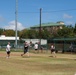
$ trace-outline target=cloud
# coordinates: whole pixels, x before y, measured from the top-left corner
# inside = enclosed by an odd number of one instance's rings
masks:
[[[15,30],[15,21],[10,21],[12,22],[9,22],[7,26],[3,27],[6,29],[11,29]],[[21,30],[25,28],[20,22],[17,22],[17,30]]]
[[[64,13],[63,18],[69,18],[67,19],[73,18],[73,16],[66,14],[65,15]]]

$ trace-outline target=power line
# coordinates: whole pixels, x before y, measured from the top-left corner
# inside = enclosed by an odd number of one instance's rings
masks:
[[[20,13],[40,13],[38,12],[17,12]]]
[[[76,10],[76,9],[67,9],[65,10],[61,10],[49,11],[45,11],[42,13],[46,13],[57,12],[69,11],[73,11]]]
[[[47,13],[58,12],[68,11],[72,11],[76,10],[76,8],[74,9],[70,9],[60,10],[48,11],[44,11],[41,13]],[[20,13],[40,13],[38,12],[17,12]]]

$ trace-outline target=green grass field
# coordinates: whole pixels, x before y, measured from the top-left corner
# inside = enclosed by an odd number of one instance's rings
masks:
[[[6,57],[6,52],[0,51],[0,75],[75,75],[76,71],[76,54],[56,54],[57,57],[55,58],[51,57],[50,58],[51,54],[47,52],[48,53],[40,53],[36,54],[34,53],[30,53],[30,57],[27,57],[26,55],[22,57],[20,56],[22,52],[11,52],[11,56],[8,60]]]

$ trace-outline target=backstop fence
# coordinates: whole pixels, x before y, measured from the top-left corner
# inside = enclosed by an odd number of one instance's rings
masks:
[[[76,38],[56,38],[52,39],[48,39],[48,45],[49,43],[51,46],[52,42],[55,46],[56,50],[56,52],[63,52],[61,53],[68,52],[76,52]]]
[[[47,39],[47,43],[40,46],[44,48],[43,49],[48,51],[49,50],[50,50],[51,43],[52,44],[56,45],[55,46],[56,52],[63,52],[61,53],[68,52],[76,52],[76,38],[55,38],[51,39]],[[11,46],[14,50],[15,46],[15,41],[9,40],[10,41],[6,40],[2,41],[4,40],[1,41],[0,39],[0,48],[6,48],[7,43],[10,42],[11,44]],[[18,43],[18,47],[16,48],[21,49],[23,48],[23,46],[24,41],[23,40],[19,40]],[[30,47],[31,50],[34,49],[34,44],[32,43]]]

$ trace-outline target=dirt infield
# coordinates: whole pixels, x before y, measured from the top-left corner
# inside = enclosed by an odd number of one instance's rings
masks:
[[[76,54],[61,54],[63,53],[59,54],[61,53],[58,54],[57,52],[56,57],[56,58],[60,58],[71,59],[76,59]],[[36,57],[38,56],[41,57],[39,56],[44,57],[52,57],[50,53],[29,53],[30,57],[34,57],[35,56]],[[10,56],[13,57],[17,57],[15,56],[19,57],[18,56],[20,57],[22,52],[11,52]],[[6,52],[2,51],[0,51],[0,57],[6,57]],[[26,54],[23,56],[26,57],[28,55]]]

